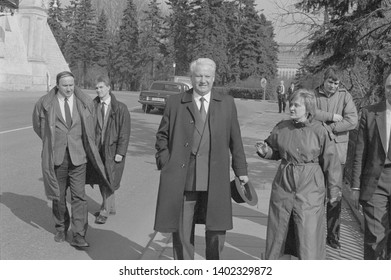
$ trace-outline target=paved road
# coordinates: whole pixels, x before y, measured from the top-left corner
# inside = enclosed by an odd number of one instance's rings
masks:
[[[67,243],[58,244],[53,241],[54,226],[51,216],[51,208],[44,195],[40,164],[41,142],[31,128],[31,112],[35,102],[43,93],[10,93],[0,92],[0,181],[0,259],[16,259],[20,260],[41,259],[65,260],[70,259],[100,259],[135,260],[145,258],[146,249],[155,246],[161,247],[156,241],[153,224],[159,173],[156,169],[154,157],[155,134],[162,115],[156,111],[145,115],[137,101],[138,97],[137,93],[122,92],[117,94],[118,99],[126,103],[131,113],[132,121],[132,129],[127,161],[121,187],[117,193],[117,215],[111,216],[105,225],[95,225],[93,214],[98,210],[100,202],[99,190],[86,187],[89,206],[89,228],[87,239],[91,245],[89,249],[80,251],[76,250]],[[250,221],[256,231],[252,238],[258,242],[261,247],[257,248],[250,244],[241,251],[239,259],[260,259],[262,252],[259,248],[264,246],[269,198],[271,183],[279,163],[260,159],[254,152],[254,144],[257,140],[266,138],[273,126],[288,115],[277,113],[277,104],[272,102],[236,99],[244,146],[249,167],[249,176],[258,193],[259,201],[257,206],[249,209],[241,205],[234,205],[237,231],[230,233],[237,241],[248,235],[248,228],[240,228],[241,223]],[[252,213],[251,217],[247,216],[248,210]],[[198,239],[203,239],[203,232]],[[238,250],[231,248],[231,252]]]

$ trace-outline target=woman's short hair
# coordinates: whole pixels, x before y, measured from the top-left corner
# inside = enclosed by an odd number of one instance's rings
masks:
[[[56,85],[58,85],[61,78],[67,77],[71,77],[74,78],[74,76],[71,72],[67,71],[63,71],[63,72],[58,73],[56,77]]]
[[[307,114],[307,119],[311,122],[315,116],[316,112],[316,105],[315,94],[311,91],[307,89],[303,88],[299,89],[294,92],[289,100],[290,103],[297,98],[303,98]]]
[[[214,73],[216,70],[216,64],[212,59],[206,58],[198,58],[198,59],[191,62],[190,67],[190,73],[193,74],[196,66],[198,64],[208,65],[212,67]]]

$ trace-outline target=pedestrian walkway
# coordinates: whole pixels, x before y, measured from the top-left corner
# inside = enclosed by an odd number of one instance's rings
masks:
[[[227,232],[226,242],[222,257],[225,260],[260,260],[264,258],[267,218],[255,210],[244,206],[234,205],[234,229]],[[341,249],[333,249],[326,245],[327,260],[358,260],[363,259],[363,235],[359,225],[350,208],[346,201],[343,201],[341,219]],[[155,237],[142,257],[145,260],[173,260],[173,252],[171,234],[165,233],[157,233]],[[195,236],[196,260],[205,260],[204,225],[197,225]]]
[[[268,210],[272,182],[280,162],[261,159],[256,155],[254,145],[258,141],[267,137],[275,124],[284,119],[289,118],[288,114],[278,114],[277,104],[265,101],[257,102],[241,100],[235,100],[240,112],[240,107],[245,105],[247,110],[251,110],[254,117],[245,120],[240,118],[243,142],[248,164],[249,177],[258,195],[258,205],[252,206],[233,202],[233,220],[234,228],[227,233],[222,259],[227,260],[257,260],[264,259]],[[341,249],[333,249],[327,246],[327,260],[350,260],[363,258],[363,236],[358,213],[351,210],[349,199],[349,193],[346,186],[344,196],[341,220]],[[150,260],[173,260],[173,251],[171,239],[171,234],[157,232],[142,255],[141,259]],[[196,252],[195,259],[200,260],[205,259],[204,225],[196,225],[195,234],[195,248]]]

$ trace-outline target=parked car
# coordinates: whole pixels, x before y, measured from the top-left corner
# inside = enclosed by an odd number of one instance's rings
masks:
[[[140,93],[138,102],[142,104],[142,108],[144,112],[148,113],[155,108],[163,111],[166,105],[167,99],[172,95],[181,93],[186,91],[191,88],[191,84],[182,82],[160,81],[154,81],[150,86],[149,90],[141,91]]]

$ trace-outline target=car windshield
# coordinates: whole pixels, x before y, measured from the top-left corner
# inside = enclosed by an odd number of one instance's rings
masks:
[[[151,90],[159,90],[175,92],[181,92],[181,86],[179,85],[170,84],[158,83],[153,83],[151,86]]]

